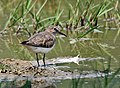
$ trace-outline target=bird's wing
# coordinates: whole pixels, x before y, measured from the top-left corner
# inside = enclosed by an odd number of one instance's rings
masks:
[[[38,47],[42,47],[49,48],[53,46],[54,45],[55,39],[53,35],[49,33],[46,34],[45,32],[41,32],[39,33],[38,33],[29,38],[27,41],[24,41],[20,44],[26,45]]]

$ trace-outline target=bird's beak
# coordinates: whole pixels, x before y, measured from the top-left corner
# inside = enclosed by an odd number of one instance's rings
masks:
[[[65,36],[66,38],[67,36],[67,35],[59,31],[55,28],[54,29],[55,31],[60,34]]]
[[[67,35],[59,31],[57,31],[58,33],[65,36],[66,38],[67,36]]]

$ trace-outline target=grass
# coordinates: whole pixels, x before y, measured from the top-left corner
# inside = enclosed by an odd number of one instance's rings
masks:
[[[86,87],[93,88],[119,88],[120,86],[118,80],[119,82],[119,77],[117,77],[117,73],[118,75],[120,72],[120,68],[119,68],[116,70],[111,74],[110,75],[111,69],[111,61],[109,57],[107,66],[106,68],[105,66],[103,71],[100,71],[102,73],[106,75],[102,77],[90,78],[91,79],[87,78],[78,78],[72,79],[72,83],[71,81],[72,85],[71,83],[71,88],[88,88]],[[98,71],[99,73],[99,69]],[[97,73],[96,74],[97,76]]]
[[[97,2],[93,0],[85,0],[87,1],[80,0],[76,0],[73,5],[69,0],[64,0],[66,7],[63,6],[63,1],[61,0],[52,1],[46,0],[41,1],[41,3],[37,0],[28,0],[24,1],[24,0],[19,1],[19,3],[15,1],[15,0],[11,2],[8,0],[9,3],[4,6],[3,5],[1,9],[2,13],[5,13],[4,10],[6,8],[11,11],[6,22],[5,22],[3,30],[2,29],[0,33],[4,35],[5,32],[7,32],[8,37],[5,37],[9,40],[3,40],[4,43],[5,41],[5,45],[7,48],[16,59],[17,57],[24,58],[29,58],[30,61],[33,57],[27,50],[22,47],[20,47],[19,43],[25,39],[33,35],[33,34],[44,30],[44,28],[50,25],[60,25],[65,33],[68,35],[68,39],[65,41],[69,41],[65,45],[70,48],[69,52],[74,53],[78,55],[79,54],[83,58],[85,54],[89,56],[101,56],[106,58],[110,57],[110,59],[108,59],[108,64],[107,69],[111,70],[111,62],[111,58],[113,62],[118,60],[110,53],[108,48],[103,46],[98,39],[102,38],[106,36],[109,30],[105,30],[104,31],[105,27],[111,28],[112,27],[110,23],[106,21],[104,23],[102,19],[106,19],[114,17],[116,20],[112,21],[112,24],[118,29],[120,29],[119,22],[120,16],[119,11],[120,9],[119,4],[119,0],[106,0],[102,1],[100,0]],[[90,88],[114,88],[115,84],[116,81],[115,82],[112,80],[117,80],[115,76],[120,73],[119,72],[119,68],[111,75],[107,74],[105,77],[101,78],[97,78],[93,79],[93,81],[87,84],[93,86]],[[72,79],[72,83],[71,88],[85,88],[86,84],[86,79]],[[54,14],[47,14],[46,16],[47,11],[45,11],[48,4],[52,4],[54,2],[56,6],[52,6],[48,8],[55,8],[55,9],[52,13]],[[62,49],[61,40],[64,41],[63,39],[58,37],[58,47],[61,51],[61,53],[64,53],[66,49]],[[114,37],[114,44],[119,38],[120,30],[118,30]],[[80,39],[82,38],[96,38],[96,40],[85,41],[81,42]],[[17,4],[17,6],[16,7],[11,9],[7,7],[14,5],[12,4]],[[103,31],[103,34],[95,33],[94,30]],[[22,88],[26,88],[26,85],[29,84],[27,80],[26,83]],[[71,39],[74,40],[74,43],[70,44]],[[0,2],[5,4],[5,2],[4,1],[0,1]],[[101,86],[97,86],[94,82],[98,84]],[[93,70],[95,70],[94,67],[93,65]],[[57,50],[56,48],[55,53]],[[104,63],[103,66],[104,68]]]

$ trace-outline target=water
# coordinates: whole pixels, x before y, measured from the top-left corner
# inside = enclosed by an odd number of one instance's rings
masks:
[[[78,85],[81,85],[83,80],[84,80],[85,84],[84,83],[84,88],[91,86],[88,88],[92,88],[94,82],[95,82],[99,85],[100,85],[95,75],[94,71],[97,70],[103,71],[105,68],[106,70],[110,57],[111,54],[113,58],[111,60],[111,68],[112,72],[116,71],[120,66],[120,42],[120,34],[117,38],[116,42],[114,42],[115,37],[118,32],[118,29],[114,23],[112,23],[112,25],[104,20],[105,19],[100,19],[99,23],[101,27],[102,26],[107,24],[111,27],[109,31],[108,28],[104,27],[103,27],[99,30],[103,31],[103,33],[99,33],[97,39],[93,40],[86,40],[87,42],[82,41],[78,42],[75,44],[70,44],[70,35],[69,37],[60,39],[58,36],[57,41],[57,43],[55,47],[52,51],[47,54],[46,59],[49,60],[55,58],[55,59],[59,57],[64,59],[59,59],[62,61],[66,59],[66,61],[65,63],[60,64],[56,62],[57,63],[55,67],[56,68],[58,68],[64,71],[69,71],[67,70],[73,71],[77,69],[81,72],[88,71],[89,74],[88,75],[87,77],[81,77],[81,84]],[[15,35],[11,35],[11,33],[7,33],[10,35],[1,36],[0,39],[0,58],[3,59],[8,58],[12,58],[26,60],[35,60],[35,55],[31,52],[30,52],[19,44],[19,43],[25,39],[26,39],[26,36],[22,36],[25,38],[20,38],[21,36],[18,37],[18,39]],[[1,11],[0,14],[1,21],[0,22],[0,30],[2,30],[9,16],[10,12],[15,6],[17,2],[15,0],[10,3],[10,1],[8,0],[8,3],[1,1],[0,2],[0,6],[2,7],[0,10]],[[53,16],[58,5],[57,1],[55,2],[51,0],[50,0],[44,8],[45,12],[43,11],[43,18],[50,16]],[[72,84],[74,83],[72,79],[66,78],[68,79],[60,80],[62,81],[56,80],[54,82],[57,87],[58,88],[73,88],[70,86],[74,86]],[[96,59],[92,61],[86,60],[86,59],[82,61],[77,61],[71,60],[67,61],[68,59],[72,58],[76,57],[77,56],[81,57],[81,59],[88,58],[96,58],[101,57],[105,58],[104,60],[100,60]],[[64,14],[62,19],[66,18],[66,13],[67,15],[69,11],[69,7],[67,6],[67,2],[63,2],[62,0],[61,9],[64,8]],[[108,53],[105,52],[99,48],[98,49],[98,45],[102,46]],[[75,2],[76,1],[70,0],[69,0],[73,5]],[[119,81],[120,80],[116,78],[115,81]],[[113,88],[118,88],[119,85],[117,86]],[[1,5],[3,4],[7,4],[5,6]],[[100,80],[105,80],[101,78],[100,78]],[[93,71],[94,72],[90,73],[89,72]],[[98,87],[95,84],[96,88]],[[93,41],[93,43],[91,42],[89,41]],[[67,60],[66,58],[67,56],[68,58]],[[42,55],[39,56],[42,57]],[[67,67],[69,68],[64,68]],[[96,42],[97,40],[97,44]]]

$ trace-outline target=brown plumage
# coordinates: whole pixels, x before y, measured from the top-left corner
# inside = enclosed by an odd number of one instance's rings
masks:
[[[28,40],[21,43],[21,44],[31,46],[39,47],[50,48],[54,45],[55,41],[56,40],[54,35],[48,32],[42,32],[38,33],[29,38]]]
[[[38,66],[40,66],[39,63],[38,54],[39,52],[44,53],[43,59],[44,65],[45,67],[45,53],[46,53],[53,49],[54,45],[55,45],[55,41],[56,41],[55,35],[58,33],[62,35],[67,36],[65,34],[61,33],[59,27],[57,26],[53,26],[55,27],[48,27],[44,32],[40,32],[35,34],[32,36],[27,40],[22,42],[21,44],[24,45],[29,49],[36,53],[37,60]]]

